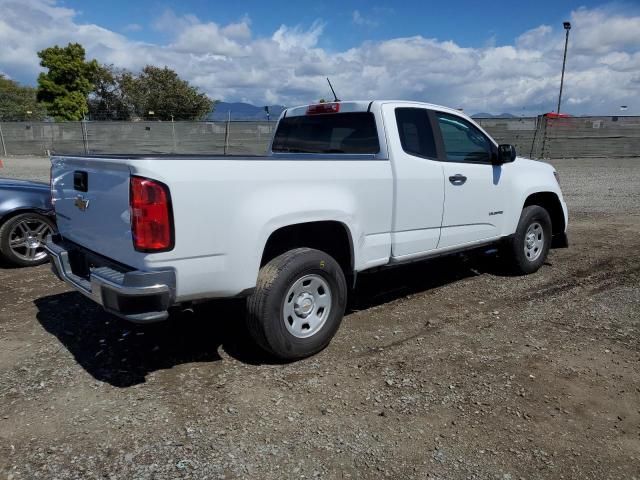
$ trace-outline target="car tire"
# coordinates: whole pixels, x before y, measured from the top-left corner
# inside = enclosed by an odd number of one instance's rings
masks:
[[[39,265],[48,262],[48,256],[44,250],[44,242],[47,235],[55,231],[55,225],[50,219],[43,215],[33,212],[28,212],[13,216],[0,225],[0,259],[12,266],[26,267]]]
[[[550,248],[552,237],[552,224],[548,211],[541,207],[536,205],[532,205],[524,208],[521,214],[519,222],[515,233],[503,249],[503,252],[508,269],[514,274],[523,275],[534,273],[542,266],[546,259]]]
[[[309,248],[299,248],[289,251],[271,260],[260,269],[256,288],[247,301],[247,327],[255,342],[268,353],[282,360],[295,360],[313,355],[324,349],[330,342],[341,324],[347,301],[347,287],[344,273],[336,261],[327,253]]]

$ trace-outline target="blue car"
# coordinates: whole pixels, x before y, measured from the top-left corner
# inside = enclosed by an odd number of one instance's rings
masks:
[[[53,207],[51,203],[50,186],[44,183],[4,178],[0,178],[0,263],[16,266],[32,266],[44,263],[49,259],[44,248],[44,242],[47,236],[55,231],[55,220]]]

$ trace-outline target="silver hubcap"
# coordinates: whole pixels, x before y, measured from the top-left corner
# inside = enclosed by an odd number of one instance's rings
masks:
[[[44,241],[49,234],[53,233],[50,225],[37,218],[26,218],[15,225],[9,235],[9,245],[13,254],[19,258],[26,261],[38,261],[44,259],[47,255],[44,249]]]
[[[526,258],[530,261],[535,261],[542,254],[544,243],[544,233],[541,224],[534,222],[528,228],[525,235],[524,246],[524,251]]]
[[[292,335],[298,338],[307,338],[316,334],[324,325],[330,313],[332,299],[329,285],[321,275],[311,274],[302,277],[294,282],[286,295],[283,306],[283,318],[285,326]]]

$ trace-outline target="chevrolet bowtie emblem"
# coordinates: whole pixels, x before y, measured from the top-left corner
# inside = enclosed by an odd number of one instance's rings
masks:
[[[82,195],[78,195],[75,199],[74,204],[79,210],[84,211],[88,208],[89,204],[89,200],[84,198],[83,197]]]

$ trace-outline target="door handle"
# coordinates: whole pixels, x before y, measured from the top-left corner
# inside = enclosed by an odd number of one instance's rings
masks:
[[[449,181],[454,185],[462,185],[466,182],[467,178],[467,177],[461,174],[457,174],[449,177]]]

